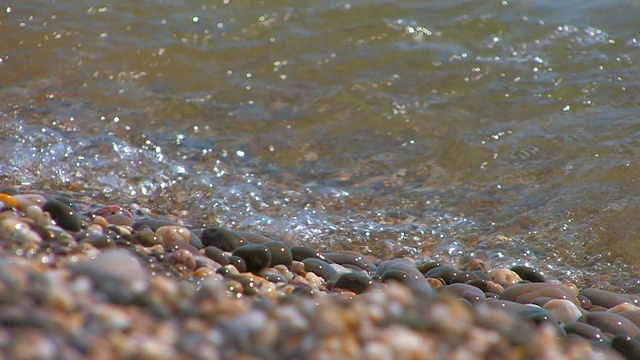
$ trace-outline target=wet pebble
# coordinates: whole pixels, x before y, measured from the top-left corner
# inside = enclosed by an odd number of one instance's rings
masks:
[[[610,333],[614,335],[620,335],[632,337],[640,337],[640,329],[628,319],[622,316],[616,314],[604,312],[590,312],[583,315],[576,321],[589,324],[598,328],[605,333]]]
[[[489,276],[491,280],[496,282],[506,288],[522,281],[519,275],[515,272],[509,269],[495,269],[489,272]]]
[[[568,300],[564,299],[553,299],[546,302],[543,307],[546,310],[554,314],[557,319],[562,323],[567,324],[576,321],[582,314],[582,313],[576,304]]]
[[[429,277],[434,278],[441,278],[448,284],[450,284],[456,275],[457,275],[462,271],[450,265],[440,265],[442,266],[437,266],[431,269],[424,274],[424,277],[429,278]]]
[[[317,258],[310,257],[303,260],[304,267],[305,271],[314,273],[322,277],[326,281],[330,280],[338,274],[338,273],[331,265],[324,261]]]
[[[626,359],[631,360],[635,360],[640,359],[640,340],[626,336],[621,335],[617,335],[613,337],[611,343],[611,347],[615,350],[622,354]]]
[[[41,208],[47,200],[44,196],[37,194],[17,194],[13,195],[13,199],[18,203],[18,208],[24,212],[30,206],[36,206]]]
[[[463,298],[473,303],[486,299],[484,292],[478,288],[474,286],[468,284],[462,283],[454,283],[447,286],[441,287],[439,293],[445,294],[449,294],[459,298]]]
[[[233,265],[237,271],[242,273],[247,271],[247,265],[244,259],[243,258],[238,256],[233,255],[229,257],[229,265]]]
[[[364,292],[371,286],[373,282],[366,274],[353,272],[351,273],[345,273],[338,276],[332,284],[330,290],[338,289],[342,289],[351,291],[356,294],[360,294]]]
[[[205,256],[206,256],[214,261],[215,261],[221,265],[227,265],[229,262],[229,256],[223,251],[216,247],[212,246],[206,246],[203,251]]]
[[[270,266],[272,257],[272,254],[268,247],[262,244],[247,244],[237,248],[233,251],[232,255],[242,258],[246,264],[247,271],[253,272],[257,272],[261,269]]]
[[[269,266],[272,267],[282,264],[288,268],[290,268],[293,260],[291,252],[289,248],[285,243],[278,241],[270,241],[272,240],[262,243],[271,251],[271,261]]]
[[[370,271],[375,271],[376,267],[371,260],[367,258],[363,255],[359,253],[350,251],[344,251],[340,252],[328,252],[322,253],[325,257],[334,262],[341,265],[351,265],[361,270]]]
[[[175,242],[182,241],[189,243],[191,239],[191,235],[190,230],[186,228],[181,226],[171,225],[169,226],[162,226],[156,229],[155,232],[158,236],[162,238],[162,242],[165,247],[170,245]]]
[[[58,200],[54,199],[50,199],[44,203],[42,209],[50,214],[53,220],[55,220],[58,225],[64,229],[77,232],[81,230],[82,220],[81,216],[68,205]]]
[[[587,340],[595,342],[603,342],[608,339],[606,335],[598,328],[594,326],[581,322],[572,322],[564,325],[563,326],[564,331],[569,335],[574,335]]]
[[[133,237],[133,241],[143,246],[147,247],[151,247],[159,244],[163,244],[162,237],[157,234],[148,227],[145,226],[141,228],[135,233]]]
[[[280,272],[272,268],[262,268],[258,273],[258,275],[275,284],[282,283],[287,285],[288,281],[284,275]]]
[[[72,268],[76,275],[83,275],[87,276],[93,280],[95,286],[101,290],[115,302],[130,302],[138,294],[144,291],[148,288],[148,277],[146,272],[136,257],[128,251],[120,249],[104,250],[98,257],[89,260]]]
[[[294,246],[290,248],[292,255],[293,260],[302,261],[308,258],[316,258],[324,261],[330,264],[332,261],[328,259],[320,252],[309,247],[303,246]]]
[[[200,239],[203,246],[214,246],[224,251],[233,251],[237,248],[244,245],[249,244],[249,241],[239,233],[234,231],[219,227],[208,227],[201,232]]]
[[[545,282],[546,280],[545,276],[541,272],[536,269],[527,266],[521,265],[511,266],[510,270],[516,273],[523,280],[534,282]]]
[[[628,319],[640,328],[640,310],[633,310],[629,311],[624,311],[617,314]]]
[[[580,304],[575,294],[565,287],[559,284],[547,283],[519,283],[506,288],[500,296],[500,299],[522,303],[530,303],[535,299],[539,297],[546,297],[558,299],[566,299],[572,302],[578,307]]]
[[[611,308],[617,305],[625,303],[630,303],[638,305],[637,299],[634,299],[627,295],[614,293],[604,290],[593,288],[588,288],[580,291],[579,294],[583,296],[588,299],[593,305],[597,305],[602,306],[606,308]]]

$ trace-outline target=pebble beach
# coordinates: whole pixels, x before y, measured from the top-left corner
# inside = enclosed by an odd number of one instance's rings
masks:
[[[0,359],[640,359],[640,127],[640,66],[639,3],[627,0],[505,1],[367,0],[288,1],[192,0],[114,2],[30,0],[6,0],[0,8]]]
[[[382,261],[353,251],[319,251],[293,241],[283,241],[268,234],[218,227],[196,228],[187,225],[189,219],[154,215],[153,211],[136,205],[95,205],[79,208],[69,197],[50,197],[16,188],[4,188],[0,194],[0,354],[3,359],[511,359],[639,359],[640,353],[640,296],[563,283],[527,266],[491,269],[480,258],[465,263],[417,262],[408,257]]]

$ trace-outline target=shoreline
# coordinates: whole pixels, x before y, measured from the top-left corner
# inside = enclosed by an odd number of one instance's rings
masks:
[[[238,358],[395,358],[402,359],[476,358],[633,359],[640,355],[640,296],[615,293],[597,289],[578,289],[576,285],[559,283],[528,267],[491,269],[480,259],[472,259],[468,264],[415,263],[410,259],[396,259],[384,262],[352,251],[321,252],[294,242],[284,242],[269,235],[215,227],[195,231],[181,224],[115,204],[81,212],[70,200],[5,189],[0,194],[3,205],[0,214],[0,312],[0,351],[7,359],[54,358],[76,359],[161,358],[233,359]]]

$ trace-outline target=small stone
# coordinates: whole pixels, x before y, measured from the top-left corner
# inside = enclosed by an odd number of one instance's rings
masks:
[[[620,335],[634,337],[640,337],[640,329],[628,319],[622,316],[616,314],[605,312],[591,312],[581,316],[577,321],[589,324],[598,328],[604,332],[610,333],[616,335]]]
[[[324,256],[334,262],[341,265],[352,265],[356,267],[360,270],[371,271],[375,271],[376,267],[370,259],[359,253],[351,251],[343,251],[339,252],[323,253]]]
[[[216,247],[212,246],[207,246],[204,250],[204,255],[223,266],[228,264],[229,263],[229,259],[228,255],[225,254],[225,252]]]
[[[105,219],[108,223],[114,225],[119,225],[130,226],[135,222],[132,218],[125,216],[121,214],[113,214],[115,215],[106,216]]]
[[[324,255],[317,251],[311,248],[304,246],[294,246],[290,248],[292,255],[293,260],[298,261],[302,261],[308,258],[317,258],[331,264],[332,261],[328,260]]]
[[[148,277],[146,272],[139,262],[137,258],[127,251],[122,249],[113,249],[107,250],[94,259],[89,260],[76,266],[72,269],[76,275],[85,275],[92,279],[96,287],[103,291],[106,294],[115,302],[131,302],[135,296],[143,292],[147,289],[149,284]]]
[[[151,247],[159,244],[163,244],[162,237],[155,233],[148,227],[141,227],[133,236],[134,242],[146,247]]]
[[[203,246],[214,246],[224,251],[232,251],[241,246],[248,244],[250,242],[243,236],[240,233],[223,228],[217,227],[208,227],[201,232],[200,239]]]
[[[43,210],[49,213],[53,219],[58,225],[64,229],[77,232],[81,230],[82,221],[79,215],[69,206],[65,204],[60,201],[53,199],[49,199],[43,206]]]
[[[341,289],[353,291],[356,295],[365,292],[372,284],[372,280],[367,276],[361,273],[346,273],[338,276],[337,278],[331,287],[331,290],[336,289]]]
[[[549,297],[557,299],[566,299],[572,302],[578,307],[580,304],[575,294],[570,290],[559,284],[547,283],[520,283],[511,286],[505,289],[500,296],[500,299],[522,303],[531,303],[535,298],[542,297]]]
[[[322,277],[326,281],[330,280],[338,274],[338,273],[331,265],[326,262],[319,259],[310,257],[303,260],[304,265],[304,269],[308,272],[312,272]]]
[[[272,268],[262,268],[258,273],[258,275],[275,284],[282,283],[287,285],[288,281],[283,274],[276,270]]]
[[[532,282],[545,282],[546,280],[545,276],[542,273],[535,269],[527,266],[521,265],[517,265],[510,268],[510,269],[520,276],[521,279],[526,280]]]
[[[517,283],[521,282],[522,280],[519,275],[515,272],[511,270],[507,269],[493,269],[489,274],[490,278],[504,287],[508,287]]]
[[[593,305],[598,305],[602,306],[606,308],[611,308],[617,305],[625,303],[630,303],[638,305],[637,301],[624,294],[619,294],[599,289],[592,288],[580,290],[579,294],[585,297],[590,300]]]
[[[247,271],[247,265],[244,259],[243,258],[238,256],[233,255],[229,257],[229,265],[233,265],[237,270],[237,271],[241,273]]]
[[[554,314],[561,323],[566,324],[576,321],[582,314],[577,305],[570,301],[565,299],[552,299],[545,303],[543,307],[544,309],[549,311]]]
[[[632,311],[636,311],[640,310],[638,306],[628,303],[622,303],[608,309],[607,312],[615,313],[618,314],[624,312]]]
[[[0,202],[4,204],[4,206],[6,206],[16,208],[18,207],[18,201],[12,196],[8,194],[4,193],[0,193]]]
[[[640,340],[627,336],[617,335],[613,337],[611,343],[611,347],[617,351],[621,354],[627,359],[631,360],[635,360],[640,359]]]
[[[196,267],[196,263],[194,255],[192,252],[186,249],[179,249],[169,254],[168,259],[170,263],[175,264],[182,264],[186,266],[189,270],[193,271]]]
[[[291,252],[289,248],[285,243],[278,241],[269,241],[262,243],[271,251],[271,262],[269,266],[273,267],[280,264],[284,265],[288,268],[290,268],[293,260]]]
[[[568,335],[574,335],[587,340],[595,342],[603,342],[607,340],[607,336],[598,328],[594,326],[581,322],[572,322],[564,325],[563,324],[563,328]]]
[[[246,263],[247,271],[253,272],[257,272],[261,269],[269,266],[271,262],[271,252],[267,246],[260,244],[247,244],[237,248],[233,251],[232,255],[237,256],[243,259]]]
[[[42,208],[43,204],[48,200],[44,196],[37,194],[17,194],[13,195],[13,199],[17,201],[18,207],[21,211],[25,211],[28,207],[34,205],[38,207]]]
[[[155,233],[162,238],[163,245],[166,247],[181,240],[189,244],[191,237],[191,232],[186,228],[181,226],[171,225],[169,226],[162,226],[155,230]]]
[[[430,278],[428,277],[435,278],[442,278],[449,285],[453,279],[457,275],[462,271],[450,265],[442,265],[433,268],[425,273],[423,277]]]

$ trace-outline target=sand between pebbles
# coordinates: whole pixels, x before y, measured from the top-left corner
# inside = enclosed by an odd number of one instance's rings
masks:
[[[379,260],[352,251],[320,252],[292,241],[286,242],[266,234],[214,227],[196,230],[183,225],[188,219],[153,218],[150,211],[135,206],[110,205],[79,209],[67,198],[52,198],[11,188],[0,191],[0,353],[3,359],[440,359],[640,359],[640,297],[597,289],[579,289],[574,285],[557,282],[532,268],[491,269],[479,258],[464,264],[416,263],[411,259]]]

